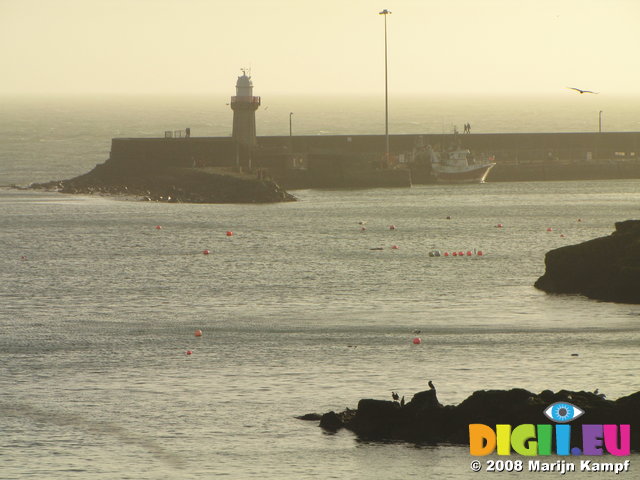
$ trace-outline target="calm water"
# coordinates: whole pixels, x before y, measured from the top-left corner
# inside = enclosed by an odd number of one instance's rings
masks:
[[[363,443],[347,432],[327,436],[314,424],[295,420],[294,415],[355,406],[362,397],[390,398],[391,389],[409,397],[433,379],[443,403],[458,403],[477,389],[520,387],[530,389],[599,389],[613,399],[640,390],[638,375],[640,307],[595,302],[576,296],[548,296],[531,287],[543,270],[546,250],[611,233],[615,221],[639,217],[640,189],[637,181],[490,184],[348,191],[298,191],[299,203],[258,206],[160,204],[0,189],[0,432],[0,478],[93,479],[282,478],[470,478],[469,455],[464,447]],[[200,118],[202,105],[189,102],[183,109],[159,108],[138,100],[119,114],[116,105],[99,109],[81,103],[55,113],[36,105],[2,120],[9,133],[0,145],[1,184],[72,177],[106,158],[113,125],[122,122],[122,136],[136,136],[126,128],[144,124],[152,109],[156,116],[150,131],[187,127],[190,116],[226,126],[227,117]],[[457,250],[482,249],[484,258],[428,258],[432,249]],[[421,329],[422,345],[411,345],[413,329]],[[538,478],[534,475],[501,474],[507,478]],[[633,456],[632,465],[636,476],[640,458]],[[356,222],[368,221],[365,233]],[[167,125],[180,114],[180,123]]]

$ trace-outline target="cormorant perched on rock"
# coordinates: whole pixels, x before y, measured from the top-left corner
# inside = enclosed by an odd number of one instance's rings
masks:
[[[392,397],[394,401],[398,401],[400,397],[399,396],[397,393],[392,391]]]
[[[435,390],[435,387],[431,380],[430,381],[429,379],[428,384],[431,390]]]

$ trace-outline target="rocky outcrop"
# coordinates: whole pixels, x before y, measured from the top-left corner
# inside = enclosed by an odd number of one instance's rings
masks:
[[[610,236],[598,238],[576,245],[562,247],[548,252],[545,257],[546,273],[535,282],[535,287],[549,293],[568,294],[581,294],[593,299],[615,302],[640,304],[640,219],[615,223],[616,230]]]
[[[294,196],[288,193],[272,181],[247,175],[211,173],[204,169],[167,167],[155,169],[126,168],[108,162],[98,165],[90,172],[72,179],[31,185],[31,188],[53,190],[63,193],[85,194],[125,195],[153,201],[192,203],[264,203],[296,200]]]
[[[562,390],[556,393],[546,390],[538,394],[522,389],[476,391],[459,405],[442,406],[437,400],[435,389],[416,393],[412,400],[405,405],[392,401],[368,399],[360,400],[357,410],[348,409],[341,413],[331,412],[322,415],[320,426],[329,431],[336,431],[343,428],[353,431],[362,439],[377,440],[402,440],[416,442],[469,444],[469,425],[479,423],[493,427],[497,424],[508,424],[514,426],[522,424],[548,424],[552,423],[543,413],[548,406],[556,402],[568,402],[584,410],[584,414],[572,422],[572,444],[581,445],[581,424],[631,424],[631,449],[640,451],[640,392],[613,401],[605,399],[604,395],[583,391],[577,392]]]

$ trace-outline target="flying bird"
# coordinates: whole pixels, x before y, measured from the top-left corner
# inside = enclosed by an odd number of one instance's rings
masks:
[[[597,94],[600,92],[595,92],[587,90],[583,90],[578,88],[572,87],[566,87],[569,89],[575,90],[579,92],[581,94],[588,93]]]

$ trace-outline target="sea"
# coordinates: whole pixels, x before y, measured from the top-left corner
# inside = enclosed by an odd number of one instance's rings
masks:
[[[3,97],[0,130],[0,473],[1,479],[396,479],[539,478],[542,472],[519,471],[486,472],[487,460],[529,460],[518,456],[481,458],[483,471],[472,473],[468,446],[365,441],[344,430],[333,434],[295,416],[356,407],[360,398],[388,399],[395,390],[408,401],[432,380],[442,404],[457,404],[477,390],[522,388],[535,392],[565,389],[603,392],[611,400],[640,391],[640,306],[599,302],[575,295],[547,295],[532,286],[545,269],[546,251],[612,233],[615,222],[640,217],[640,180],[518,182],[475,185],[428,185],[409,188],[294,190],[298,202],[261,205],[166,204],[100,196],[75,196],[10,187],[79,176],[108,158],[111,137],[162,136],[164,131],[190,128],[193,136],[229,136],[232,116],[227,97],[158,97],[136,96],[53,97]],[[473,132],[597,131],[600,118],[605,131],[640,131],[640,99],[607,99],[582,105],[578,96],[568,99],[476,98],[400,98],[390,101],[390,133],[443,133],[469,122]],[[384,104],[377,98],[279,96],[263,103],[256,115],[258,135],[288,135],[290,117],[293,135],[384,133]],[[640,478],[640,455],[623,458],[602,457],[607,461],[631,460],[628,473],[566,472],[568,478]],[[463,257],[429,257],[430,250],[465,252]],[[548,457],[540,461],[579,463],[580,457]]]

